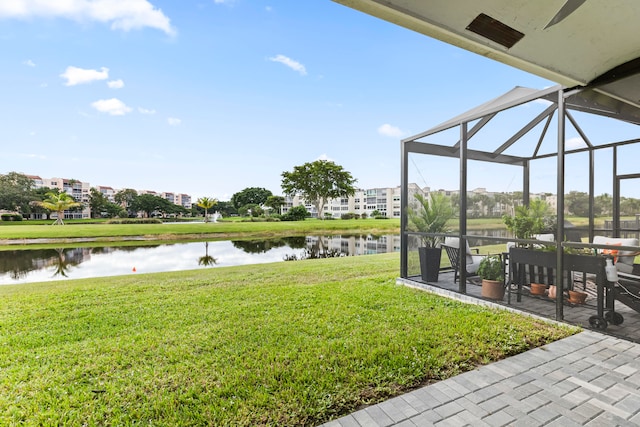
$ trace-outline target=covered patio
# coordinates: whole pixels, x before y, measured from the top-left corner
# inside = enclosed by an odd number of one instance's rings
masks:
[[[457,177],[459,184],[458,230],[452,236],[460,238],[460,247],[478,246],[478,242],[506,245],[498,251],[506,257],[508,253],[506,242],[513,241],[524,244],[535,242],[518,240],[512,237],[494,237],[468,232],[467,197],[469,184],[468,169],[471,162],[479,162],[520,168],[522,180],[522,204],[529,205],[532,169],[536,161],[555,159],[557,170],[557,228],[554,233],[560,244],[556,245],[555,271],[565,271],[566,248],[599,250],[615,248],[611,245],[591,243],[597,234],[612,238],[633,235],[637,238],[640,230],[621,227],[620,215],[621,183],[640,178],[638,173],[620,173],[621,153],[626,157],[632,154],[640,139],[631,139],[595,144],[581,125],[582,121],[591,122],[594,116],[605,117],[613,127],[619,122],[633,125],[632,130],[640,123],[640,110],[626,110],[623,102],[599,94],[588,88],[572,89],[556,86],[542,91],[518,87],[490,101],[433,128],[402,141],[402,190],[403,210],[411,203],[409,191],[409,170],[416,161],[410,161],[410,156],[448,157],[456,160],[459,166]],[[556,299],[531,297],[527,288],[522,298],[505,298],[504,304],[557,320],[579,324],[638,340],[637,328],[633,327],[640,319],[638,312],[613,299],[609,301],[605,298],[613,293],[614,283],[606,283],[598,289],[593,289],[591,302],[579,307],[567,301],[562,290],[575,286],[573,282],[576,273],[557,275],[555,281],[558,291]],[[569,157],[581,156],[576,168],[587,171],[589,202],[589,222],[582,238],[568,241],[565,226],[565,166]],[[423,285],[417,260],[417,248],[424,233],[412,231],[405,210],[401,222],[401,279]],[[594,211],[595,183],[597,169],[604,169],[612,186],[612,220],[610,229],[596,228]],[[483,140],[482,131],[491,122],[513,109],[525,107],[525,112],[535,115],[504,140],[496,140],[493,134]],[[479,296],[479,286],[468,284],[465,268],[459,270],[460,279],[457,284],[445,274],[437,282],[428,284],[462,294]],[[581,135],[582,143],[578,147],[567,149],[565,131],[569,126]],[[613,325],[605,320],[605,311],[624,311],[624,323]],[[640,246],[614,246],[618,249],[639,252]],[[629,274],[626,279],[640,282],[640,278]],[[439,137],[444,143],[429,142],[433,137]],[[556,142],[555,147],[548,144],[549,139]],[[599,156],[599,152],[609,152],[608,156]],[[513,281],[507,284],[509,291],[514,285]],[[531,107],[533,102],[539,111]],[[513,124],[513,118],[509,117],[509,123]],[[591,310],[590,316],[583,315]],[[484,148],[493,145],[491,150]]]
[[[602,250],[613,246],[593,243],[594,237],[600,235],[612,238],[633,235],[638,239],[638,230],[629,228],[620,218],[620,203],[625,191],[638,186],[640,175],[637,163],[630,167],[629,159],[637,158],[640,151],[637,126],[640,122],[640,61],[635,33],[640,14],[640,8],[631,0],[620,1],[615,8],[605,2],[586,2],[582,0],[550,0],[542,2],[491,0],[468,2],[461,0],[437,0],[426,2],[414,0],[334,0],[340,3],[404,27],[556,82],[557,86],[541,90],[518,87],[492,100],[428,130],[401,141],[401,167],[402,203],[400,280],[420,286],[427,285],[420,279],[417,258],[420,234],[410,230],[406,208],[411,201],[409,191],[409,170],[425,158],[420,174],[435,172],[441,159],[451,159],[449,165],[451,180],[457,183],[459,225],[454,235],[460,239],[460,246],[477,246],[479,241],[504,244],[514,238],[480,236],[468,231],[467,194],[474,184],[469,171],[479,163],[490,165],[488,173],[501,174],[507,168],[520,168],[522,204],[529,205],[532,180],[541,177],[536,172],[539,163],[554,162],[557,227],[554,233],[558,242],[555,251],[555,271],[565,272],[567,261],[563,253],[569,248]],[[624,335],[630,339],[639,340],[634,334],[638,314],[634,309],[625,315],[623,324],[614,325],[588,320],[586,326],[577,313],[589,308],[569,305],[562,295],[573,276],[560,273],[557,277],[558,297],[554,300],[537,300],[526,295],[516,304],[530,304],[521,309],[555,319]],[[567,241],[565,226],[565,198],[568,180],[580,183],[588,194],[588,224],[580,241]],[[610,229],[596,228],[594,205],[596,187],[601,188],[603,180],[609,185],[611,197]],[[430,285],[465,296],[475,295],[476,285],[469,285],[462,268],[458,284],[451,284],[446,275]],[[510,113],[530,108],[529,120],[517,126]],[[506,125],[498,128],[510,131],[506,137],[489,130],[501,116],[507,116]],[[625,128],[622,139],[608,132],[603,137],[601,130]],[[578,136],[579,144],[572,144],[567,134],[568,129]],[[622,245],[618,250],[639,251],[640,247]],[[605,293],[613,290],[611,282],[599,290]],[[597,307],[597,317],[602,317],[602,307]],[[504,304],[516,305],[505,297]],[[624,304],[615,302],[616,311]],[[597,302],[604,304],[602,295]]]

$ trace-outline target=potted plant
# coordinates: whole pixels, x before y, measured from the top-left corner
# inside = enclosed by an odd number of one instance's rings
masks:
[[[481,296],[484,297],[496,300],[503,300],[505,291],[504,276],[504,269],[501,258],[497,255],[489,255],[482,259],[479,265],[477,272],[478,276],[482,279],[482,285]]]
[[[553,233],[555,228],[555,217],[551,215],[549,206],[544,200],[532,200],[529,206],[517,206],[515,209],[515,215],[503,215],[502,219],[508,230],[511,231],[516,239],[531,239],[534,234],[545,233]],[[517,243],[516,246],[522,246]]]
[[[431,193],[429,197],[426,197],[421,194],[414,194],[418,204],[417,208],[407,207],[408,219],[409,217],[411,230],[431,234],[431,235],[421,235],[422,245],[418,250],[419,254],[422,280],[426,282],[437,282],[440,268],[441,252],[440,246],[442,238],[438,236],[433,236],[432,234],[443,233],[447,232],[447,222],[454,217],[454,210],[448,197],[441,193]]]

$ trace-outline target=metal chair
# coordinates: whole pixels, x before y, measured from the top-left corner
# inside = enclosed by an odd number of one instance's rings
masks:
[[[447,237],[441,247],[445,249],[449,258],[452,267],[454,271],[454,283],[457,283],[460,269],[460,259],[459,238],[451,237]],[[477,276],[477,271],[481,261],[486,255],[479,255],[478,249],[473,249],[476,253],[474,254],[467,243],[466,247],[465,262],[466,278]]]

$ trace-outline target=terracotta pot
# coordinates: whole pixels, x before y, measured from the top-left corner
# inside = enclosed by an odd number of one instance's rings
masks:
[[[549,299],[550,298],[555,299],[556,297],[556,285],[549,285],[548,292]]]
[[[532,283],[530,285],[531,292],[532,295],[544,295],[546,290],[546,284]]]
[[[481,296],[487,298],[495,300],[500,300],[504,299],[505,289],[502,281],[498,281],[488,280],[483,279],[482,281]]]
[[[579,291],[574,291],[570,290],[568,291],[569,295],[569,302],[577,304],[582,304],[586,301],[587,293]]]

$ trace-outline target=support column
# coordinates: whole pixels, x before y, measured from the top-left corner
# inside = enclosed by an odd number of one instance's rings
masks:
[[[467,123],[465,122],[460,125],[460,207],[459,230],[460,243],[459,248],[459,274],[459,292],[466,295],[466,283],[467,279],[466,268],[466,237],[462,237],[467,234],[467,145]]]
[[[401,231],[400,236],[401,240],[400,251],[400,278],[408,278],[408,238],[406,234],[408,221],[407,215],[408,197],[408,151],[406,148],[406,143],[401,140],[401,193],[400,197],[401,203],[401,216],[400,223]]]
[[[594,219],[594,210],[595,198],[594,194],[595,188],[595,175],[594,177],[595,169],[594,150],[590,148],[589,153],[589,242],[593,242],[595,222]]]
[[[525,206],[529,206],[530,202],[530,163],[528,159],[523,162],[523,202]]]
[[[565,149],[564,145],[565,137],[565,119],[566,121],[564,95],[562,88],[558,92],[558,118],[557,163],[557,235],[558,241],[556,253],[556,277],[555,277],[557,289],[556,308],[556,320],[563,321],[563,301],[562,301],[564,290],[563,257],[563,248],[561,244],[564,233],[564,189],[565,167]]]
[[[612,168],[613,174],[612,180],[613,184],[613,201],[612,218],[612,222],[613,232],[612,237],[620,237],[620,181],[617,176],[617,147],[614,145],[613,150]]]

